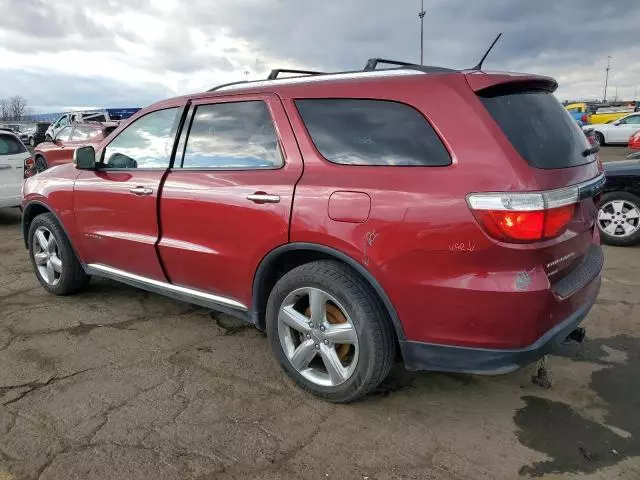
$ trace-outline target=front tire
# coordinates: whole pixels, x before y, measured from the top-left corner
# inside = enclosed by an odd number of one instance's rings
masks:
[[[627,246],[640,243],[640,197],[634,194],[623,191],[615,191],[604,195],[598,205],[597,222],[602,238],[603,242],[609,245],[620,246]]]
[[[595,132],[595,136],[600,146],[604,146],[605,144],[605,139],[604,135],[600,132]]]
[[[29,231],[28,242],[30,257],[36,276],[43,287],[49,292],[55,295],[68,295],[78,292],[88,284],[90,278],[84,271],[64,231],[53,214],[48,213],[37,216],[31,223]]]
[[[36,173],[40,173],[43,172],[48,169],[48,164],[46,160],[43,156],[39,155],[38,154],[35,158],[35,165]]]
[[[272,350],[285,372],[303,389],[330,402],[345,403],[356,400],[374,389],[387,377],[396,353],[396,344],[393,330],[383,305],[369,286],[348,267],[336,261],[323,260],[302,265],[288,272],[279,280],[269,296],[266,315],[266,327]]]
[[[36,145],[35,146],[35,141],[33,137],[30,137],[28,142],[30,146],[31,147],[35,147]]]

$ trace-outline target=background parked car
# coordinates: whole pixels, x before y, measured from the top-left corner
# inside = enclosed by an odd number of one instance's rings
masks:
[[[34,165],[35,173],[39,173],[53,166],[65,163],[70,163],[73,159],[73,154],[76,148],[87,145],[97,145],[113,131],[119,125],[114,122],[87,122],[64,127],[52,141],[39,144],[34,151]]]
[[[30,163],[31,157],[27,149],[19,139],[16,134],[8,130],[0,130],[0,207],[16,207],[20,205],[21,197],[21,189],[24,179],[24,174],[25,164]]]
[[[630,136],[628,148],[635,151],[626,156],[630,159],[640,158],[640,129],[639,131]]]
[[[640,243],[640,159],[604,163],[604,168],[606,176],[606,182],[603,196],[598,205],[598,225],[604,242],[611,245],[623,246],[632,245]]]
[[[627,144],[631,135],[640,130],[640,113],[632,113],[610,123],[583,126],[583,130],[593,128],[596,136],[600,145],[611,144]]]
[[[89,111],[69,112],[64,114],[51,124],[47,130],[45,136],[45,140],[49,141],[56,137],[61,130],[66,127],[77,123],[92,122],[106,122],[115,120],[111,118],[109,111],[105,110],[96,110],[94,111]]]
[[[20,126],[20,130],[18,135],[21,141],[26,145],[31,147],[35,147],[36,143],[35,142],[35,135],[37,131],[37,128],[35,124],[26,124]]]

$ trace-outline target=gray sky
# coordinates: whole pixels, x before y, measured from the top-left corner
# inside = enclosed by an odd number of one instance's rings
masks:
[[[204,90],[220,83],[241,79],[248,70],[251,78],[264,78],[271,68],[284,67],[342,70],[362,68],[369,57],[384,57],[413,61],[419,61],[419,0],[89,0],[0,0],[0,96],[23,95],[35,111],[50,111],[76,107],[145,105],[166,97]],[[541,73],[555,77],[559,82],[558,98],[602,98],[607,55],[612,55],[609,97],[614,98],[616,86],[619,98],[632,99],[636,88],[640,89],[640,0],[425,0],[425,63],[458,68],[473,66],[499,31],[505,34],[486,62],[484,68]]]

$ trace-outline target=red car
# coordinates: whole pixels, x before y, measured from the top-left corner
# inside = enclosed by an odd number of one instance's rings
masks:
[[[50,142],[40,143],[34,150],[35,170],[32,174],[41,172],[53,166],[65,163],[71,163],[73,160],[73,153],[77,147],[89,145],[98,145],[116,128],[118,124],[113,122],[87,122],[67,126],[60,130],[54,139]]]
[[[266,330],[273,353],[285,371],[303,388],[327,400],[346,403],[373,390],[386,376],[398,353],[408,369],[495,374],[509,372],[539,358],[576,331],[598,296],[603,255],[594,213],[604,180],[586,137],[552,94],[558,86],[553,79],[536,75],[453,70],[404,64],[398,68],[378,69],[374,58],[363,71],[278,78],[275,70],[268,80],[225,85],[203,93],[165,100],[138,112],[97,147],[78,148],[74,163],[46,171],[25,182],[23,233],[38,280],[51,294],[64,295],[80,291],[93,275],[114,279],[140,288],[236,315]]]

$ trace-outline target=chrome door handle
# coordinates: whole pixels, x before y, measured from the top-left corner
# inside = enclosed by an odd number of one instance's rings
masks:
[[[280,196],[278,195],[265,194],[255,193],[256,194],[251,194],[247,196],[248,200],[258,203],[280,203]]]
[[[136,186],[138,187],[131,188],[129,191],[134,194],[139,195],[150,195],[153,193],[153,189],[140,186]]]

